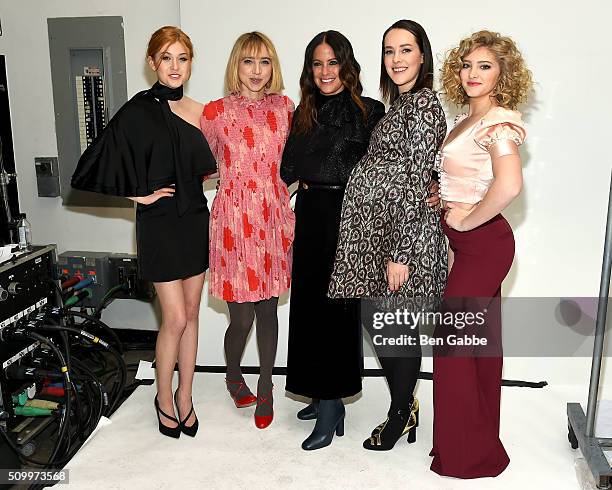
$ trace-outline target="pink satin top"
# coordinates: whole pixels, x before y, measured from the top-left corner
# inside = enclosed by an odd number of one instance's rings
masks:
[[[494,107],[481,119],[456,136],[448,144],[445,140],[437,156],[437,168],[440,175],[440,195],[442,200],[449,202],[457,202],[475,204],[481,201],[493,181],[492,158],[517,153],[516,146],[521,145],[526,137],[526,133],[522,120],[520,112],[498,107]],[[462,113],[455,121],[455,126],[468,116]]]

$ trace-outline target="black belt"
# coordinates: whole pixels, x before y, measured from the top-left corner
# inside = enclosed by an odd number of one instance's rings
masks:
[[[299,188],[306,190],[310,189],[327,190],[344,190],[346,185],[334,184],[310,183],[301,181],[300,180]]]

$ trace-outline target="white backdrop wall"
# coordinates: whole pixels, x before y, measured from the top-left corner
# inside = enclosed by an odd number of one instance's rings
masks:
[[[278,47],[287,93],[298,104],[298,82],[306,43],[319,31],[333,28],[341,31],[351,40],[361,67],[366,96],[378,97],[379,55],[381,33],[398,18],[411,18],[425,26],[439,65],[444,53],[462,37],[484,27],[512,36],[521,48],[536,80],[536,97],[524,110],[529,133],[527,144],[523,148],[525,186],[522,195],[505,214],[515,229],[518,254],[504,291],[510,296],[597,296],[607,196],[612,158],[604,152],[612,104],[605,87],[612,74],[608,59],[607,19],[612,16],[612,7],[603,1],[587,0],[577,8],[563,9],[553,0],[532,1],[518,0],[509,5],[476,0],[467,4],[446,0],[421,5],[392,0],[382,3],[359,0],[292,2],[269,0],[223,4],[193,0],[108,0],[102,4],[75,0],[0,2],[3,34],[0,38],[0,52],[6,55],[21,206],[33,224],[36,243],[57,243],[60,252],[68,249],[134,252],[135,246],[132,210],[65,209],[59,199],[37,198],[33,157],[57,154],[54,123],[46,18],[68,16],[123,15],[125,28],[128,92],[130,96],[150,84],[143,56],[149,34],[163,24],[179,24],[193,39],[197,54],[187,94],[203,102],[222,96],[224,66],[235,38],[243,32],[258,29],[268,34]],[[589,377],[589,359],[533,359],[509,358],[504,369],[506,378],[545,379],[555,383],[584,384]],[[223,364],[222,341],[227,319],[225,304],[204,295],[201,311],[201,330],[198,364]],[[157,319],[151,307],[130,301],[116,301],[104,318],[115,327],[156,328]],[[281,327],[277,365],[286,365],[288,299],[284,296],[278,313]],[[253,334],[243,364],[258,364]],[[458,109],[446,106],[449,119]],[[374,368],[375,362],[368,358],[366,365]],[[424,360],[424,370],[431,367],[429,360]],[[207,190],[210,201],[215,191]]]
[[[516,259],[505,285],[505,294],[518,297],[597,296],[612,157],[604,151],[603,144],[608,138],[612,102],[605,89],[612,72],[608,59],[609,55],[608,19],[612,16],[610,3],[588,0],[575,8],[565,9],[552,0],[533,1],[519,0],[510,4],[476,0],[467,3],[448,0],[408,3],[398,0],[376,2],[364,0],[289,2],[278,0],[261,0],[255,4],[213,5],[199,0],[181,0],[181,26],[192,38],[198,51],[198,60],[189,88],[190,95],[204,101],[222,96],[223,76],[228,55],[237,36],[246,31],[259,30],[269,35],[275,43],[281,61],[287,94],[297,103],[299,99],[299,82],[305,46],[316,33],[329,29],[339,30],[351,40],[356,56],[362,67],[362,79],[366,95],[378,98],[381,36],[386,28],[401,17],[420,22],[428,32],[438,69],[446,51],[467,35],[484,27],[513,37],[519,45],[536,80],[535,97],[523,110],[529,133],[527,144],[522,147],[525,187],[520,197],[505,214],[513,226],[516,237]],[[546,379],[554,383],[587,384],[591,359],[541,359],[507,358],[504,377],[535,380]],[[283,361],[286,345],[283,338],[279,344],[279,362]],[[450,122],[458,109],[445,105]],[[287,308],[285,304],[280,310],[284,328]],[[431,368],[431,359],[425,359],[423,369]],[[375,366],[373,359],[366,359],[366,366]]]

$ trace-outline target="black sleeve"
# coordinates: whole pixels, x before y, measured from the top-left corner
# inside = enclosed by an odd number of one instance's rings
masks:
[[[145,196],[151,193],[148,188],[146,155],[150,153],[150,143],[155,136],[149,130],[148,125],[142,120],[139,125],[134,125],[139,118],[135,117],[140,111],[133,101],[128,101],[111,120],[99,137],[88,147],[80,158],[71,180],[71,186],[77,189],[125,197],[138,196]]]
[[[295,124],[293,124],[284,148],[280,169],[280,174],[281,178],[288,187],[298,180],[296,168],[296,163],[295,159],[298,142],[301,138],[297,134],[295,128]],[[293,120],[294,122],[300,108],[299,105],[293,115]]]
[[[366,125],[368,134],[370,137],[376,125],[385,114],[385,106],[380,102],[376,100],[372,100],[373,106],[369,110],[367,116],[367,121]]]
[[[407,180],[410,184],[410,190],[404,193],[403,208],[410,210],[408,214],[412,218],[408,220],[392,219],[393,226],[398,229],[401,239],[396,242],[393,250],[391,260],[397,263],[408,264],[414,252],[415,245],[421,236],[422,216],[428,210],[425,201],[431,180],[432,172],[435,166],[436,154],[444,138],[446,131],[446,119],[440,103],[435,93],[430,90],[424,90],[416,95],[406,120],[407,154],[406,164]]]

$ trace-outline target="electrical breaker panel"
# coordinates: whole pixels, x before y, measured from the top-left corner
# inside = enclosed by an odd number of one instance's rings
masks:
[[[60,177],[60,192],[64,205],[76,206],[121,207],[131,208],[134,204],[128,199],[71,189],[70,182],[80,156],[102,131],[112,116],[127,100],[127,89],[123,21],[121,17],[105,16],[99,17],[51,18],[48,23],[50,55],[58,152],[58,165]]]
[[[78,119],[80,149],[81,153],[89,146],[104,128],[106,126],[107,118],[105,107],[103,68],[98,66],[85,66],[83,69],[83,75],[75,75],[75,97]]]

